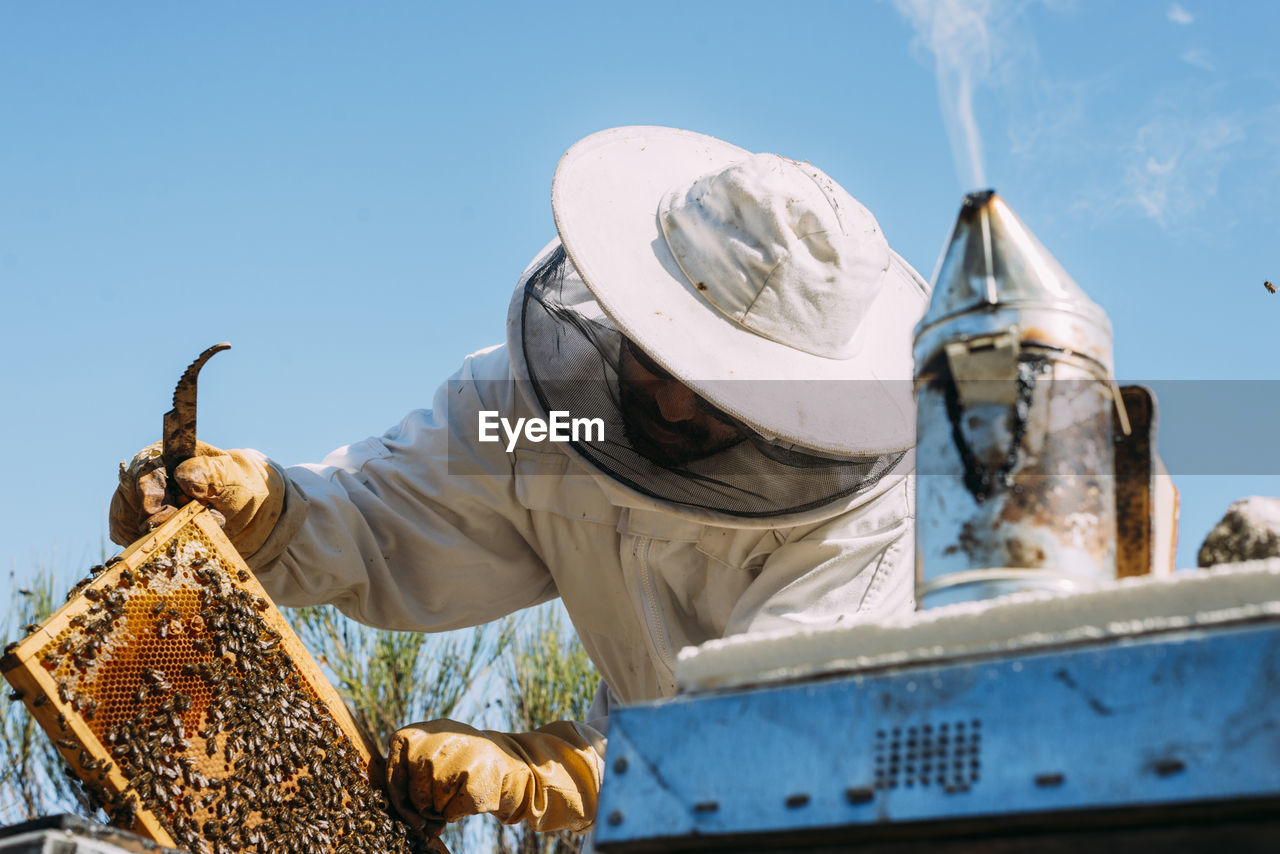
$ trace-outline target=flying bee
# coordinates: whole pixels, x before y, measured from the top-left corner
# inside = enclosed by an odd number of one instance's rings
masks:
[[[1268,292],[1274,294],[1277,290],[1276,286],[1269,281],[1264,281],[1264,286]]]

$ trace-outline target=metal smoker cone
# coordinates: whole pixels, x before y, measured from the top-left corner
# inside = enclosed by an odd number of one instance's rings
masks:
[[[958,336],[998,334],[1017,326],[1024,342],[1068,350],[1098,361],[1110,376],[1113,372],[1112,329],[1106,314],[1084,292],[995,191],[985,190],[965,196],[953,233],[933,276],[933,296],[917,330],[915,349],[917,367],[922,366],[948,342]]]

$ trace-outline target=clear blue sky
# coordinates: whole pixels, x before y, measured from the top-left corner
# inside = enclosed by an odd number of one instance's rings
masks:
[[[1077,0],[951,4],[986,12],[948,41],[921,37],[919,4],[880,2],[421,3],[245,2],[0,2],[0,351],[5,488],[0,523],[0,560],[20,578],[39,562],[77,572],[98,559],[117,463],[157,437],[176,376],[205,345],[232,341],[201,376],[201,438],[225,447],[258,447],[285,464],[317,460],[334,447],[380,432],[429,398],[466,352],[500,341],[507,302],[518,272],[553,233],[548,190],[558,156],[580,136],[618,124],[666,124],[710,133],[751,149],[811,160],[873,210],[893,246],[928,277],[965,191],[973,189],[948,138],[932,46],[974,71],[972,101],[987,183],[994,185],[1113,320],[1121,379],[1280,379],[1275,339],[1280,303],[1261,283],[1280,278],[1280,4]],[[1215,446],[1238,454],[1275,435],[1272,386],[1252,382],[1203,415],[1170,413],[1161,442],[1185,441],[1202,452],[1199,476],[1178,476],[1185,504],[1179,565],[1191,565],[1196,546],[1233,497],[1280,492],[1280,465],[1262,463],[1266,477],[1212,476]],[[1237,403],[1247,415],[1221,419]]]

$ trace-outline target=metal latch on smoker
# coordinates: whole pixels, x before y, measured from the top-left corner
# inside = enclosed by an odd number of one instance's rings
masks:
[[[1014,405],[1018,395],[1017,374],[1020,351],[1020,334],[1016,326],[994,335],[977,336],[947,343],[945,349],[950,372],[960,403],[966,407],[982,404]]]

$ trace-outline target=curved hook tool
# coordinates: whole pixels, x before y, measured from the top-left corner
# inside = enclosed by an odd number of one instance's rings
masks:
[[[173,471],[179,464],[195,455],[197,444],[196,426],[197,422],[197,379],[200,369],[216,353],[230,348],[230,343],[222,342],[207,348],[189,365],[176,385],[173,395],[173,408],[164,414],[163,425],[162,459],[171,484],[174,484]]]

